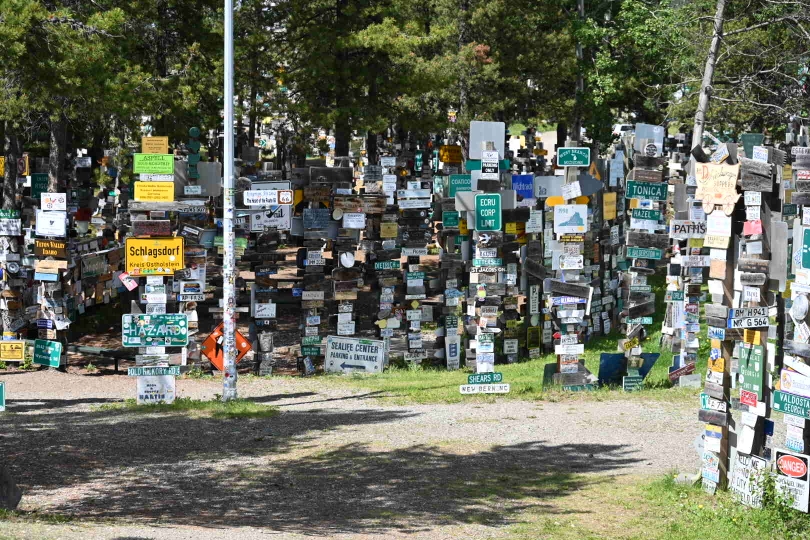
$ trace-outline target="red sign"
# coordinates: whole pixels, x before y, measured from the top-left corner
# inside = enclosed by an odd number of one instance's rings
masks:
[[[672,383],[676,382],[681,376],[688,375],[695,371],[695,363],[693,362],[688,364],[683,367],[669,373],[668,377]]]
[[[740,403],[754,407],[757,407],[758,398],[757,394],[749,391],[741,390],[740,393]]]
[[[223,371],[224,367],[224,355],[223,351],[225,338],[223,333],[224,327],[224,323],[220,323],[204,341],[201,348],[203,353],[209,360],[219,371]],[[250,342],[240,332],[235,331],[237,355],[235,361],[238,365],[239,362],[251,348]]]
[[[807,464],[801,459],[792,455],[784,455],[777,460],[777,465],[780,471],[785,475],[794,478],[802,478],[807,472]]]

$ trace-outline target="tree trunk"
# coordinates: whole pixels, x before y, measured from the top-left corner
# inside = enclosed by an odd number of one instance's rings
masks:
[[[714,33],[705,65],[697,111],[696,110],[692,142],[693,147],[702,145],[705,118],[708,108],[712,90],[711,86],[716,62],[723,31],[724,19],[724,13],[726,0],[717,0],[716,14],[714,20]]]
[[[376,164],[377,160],[377,135],[373,130],[368,130],[366,140],[366,151],[369,164]]]
[[[346,114],[341,114],[336,121],[335,126],[335,156],[348,156],[349,154],[351,131],[349,119]]]
[[[470,0],[460,0],[459,9],[459,39],[458,48],[460,53],[462,48],[468,44],[470,40],[469,35],[469,27],[468,14],[470,6]],[[459,109],[457,113],[457,122],[461,115],[467,113],[467,104],[468,94],[465,68],[462,64],[462,69],[460,73],[459,82]]]
[[[5,172],[3,186],[3,196],[2,209],[19,209],[16,198],[17,194],[17,180],[18,172],[17,161],[22,155],[21,141],[14,127],[7,123],[5,129]]]
[[[67,126],[64,118],[60,116],[58,120],[50,122],[50,141],[49,164],[48,170],[49,176],[48,191],[52,193],[58,191],[59,183],[64,175],[64,164],[66,152],[66,130]]]

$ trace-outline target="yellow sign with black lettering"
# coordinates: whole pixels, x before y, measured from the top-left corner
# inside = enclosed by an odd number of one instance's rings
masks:
[[[24,361],[25,341],[19,340],[15,340],[13,341],[0,341],[0,360],[7,361]]]
[[[170,238],[126,238],[125,244],[126,272],[133,276],[146,275],[173,275],[175,271],[185,268],[184,257],[184,237],[172,237]]]

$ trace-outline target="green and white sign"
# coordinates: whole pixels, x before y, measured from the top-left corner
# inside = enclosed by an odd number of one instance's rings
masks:
[[[644,377],[640,376],[623,376],[622,382],[623,390],[628,392],[640,390],[643,385]]]
[[[760,400],[763,395],[764,365],[765,357],[765,350],[763,346],[759,345],[739,346],[739,368],[742,379],[741,385],[741,389],[756,394]]]
[[[188,342],[188,321],[186,314],[130,314],[122,316],[122,322],[123,346],[128,347],[161,346],[186,346]]]
[[[2,412],[6,410],[5,396],[5,384],[4,382],[0,382],[0,412]]]
[[[634,324],[649,325],[653,323],[652,317],[640,317],[636,318],[625,318],[625,324]]]
[[[457,192],[467,192],[472,191],[472,183],[470,174],[458,174],[449,176],[449,196],[454,198]]]
[[[139,154],[134,154],[133,171],[136,174],[174,174],[174,156],[171,154]]]
[[[62,343],[53,341],[36,339],[35,342],[33,363],[39,365],[55,368],[59,368],[61,361],[62,348]]]
[[[180,366],[143,366],[141,367],[132,367],[128,368],[128,376],[180,376]]]
[[[663,251],[659,249],[653,248],[649,248],[627,247],[626,258],[638,258],[659,260],[663,258]]]
[[[774,391],[773,396],[773,409],[783,413],[807,419],[810,419],[810,398],[779,391]]]
[[[667,199],[668,187],[668,183],[659,183],[635,181],[627,181],[625,198],[632,199],[641,199],[659,201],[663,201]]]
[[[443,227],[448,228],[458,228],[459,224],[459,213],[456,211],[444,211],[442,214],[442,221]]]
[[[562,147],[557,149],[557,162],[558,166],[565,167],[573,166],[574,167],[588,167],[590,164],[590,148],[572,147]]]
[[[503,381],[503,377],[502,373],[496,372],[489,373],[480,373],[468,375],[468,384],[487,384],[500,383]]]
[[[649,220],[659,220],[661,216],[661,212],[657,210],[635,208],[632,211],[632,218],[638,219]]]
[[[374,270],[383,270],[400,269],[400,260],[389,260],[387,261],[380,261],[374,263]]]
[[[477,194],[475,197],[475,215],[476,219],[475,228],[478,231],[499,231],[502,227],[501,194]]]

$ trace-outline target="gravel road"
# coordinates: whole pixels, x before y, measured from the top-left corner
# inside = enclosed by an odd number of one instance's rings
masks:
[[[222,419],[186,414],[147,414],[99,409],[99,405],[135,396],[135,381],[125,376],[95,376],[44,371],[2,373],[7,389],[8,413],[0,413],[0,449],[25,492],[21,509],[73,517],[66,525],[10,521],[0,525],[0,538],[182,539],[295,538],[375,539],[390,538],[498,538],[526,511],[539,509],[605,475],[659,475],[675,469],[694,473],[699,462],[691,443],[700,429],[694,407],[636,400],[556,402],[502,401],[490,404],[392,406],[379,403],[375,395],[327,387],[322,381],[280,378],[240,381],[239,396],[279,407],[281,414],[272,418]],[[179,380],[178,395],[208,400],[221,392],[221,381]]]

